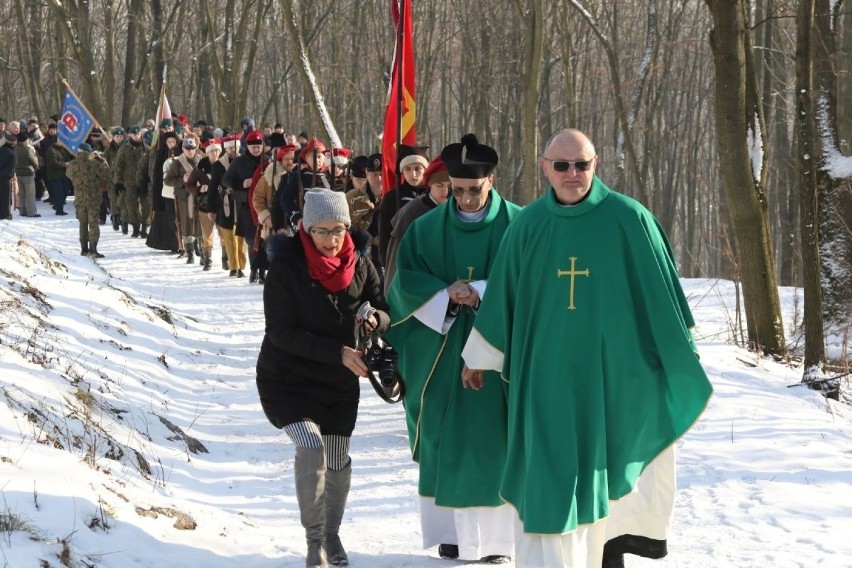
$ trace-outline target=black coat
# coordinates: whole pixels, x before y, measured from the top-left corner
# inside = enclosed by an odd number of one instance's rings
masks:
[[[222,178],[221,184],[232,189],[235,208],[236,235],[241,236],[246,239],[250,247],[254,238],[256,226],[250,211],[249,190],[244,185],[244,180],[251,180],[256,170],[261,163],[262,156],[256,157],[248,152],[238,156],[232,161],[227,171]]]
[[[267,242],[270,264],[263,293],[265,320],[265,333],[257,363],[257,385],[262,406],[269,421],[278,428],[307,419],[318,422],[323,433],[349,436],[354,428],[360,391],[359,379],[341,363],[342,346],[355,347],[354,318],[360,305],[368,300],[377,310],[378,332],[385,332],[390,324],[380,279],[371,262],[359,254],[353,279],[349,287],[336,294],[331,294],[309,275],[305,253],[299,236],[289,237],[275,235]]]
[[[428,191],[428,188],[419,186],[411,186],[407,181],[403,181],[403,183],[395,188],[387,192],[382,198],[379,216],[379,258],[382,262],[382,266],[387,266],[389,262],[387,256],[393,228],[392,221],[398,210],[417,197],[422,195]],[[399,195],[399,207],[397,207],[397,192]]]
[[[9,179],[14,176],[16,164],[16,159],[14,149],[7,144],[4,144],[0,149],[0,178]]]

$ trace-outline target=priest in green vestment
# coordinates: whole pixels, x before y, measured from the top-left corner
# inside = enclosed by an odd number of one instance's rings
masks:
[[[607,188],[595,174],[598,159],[591,141],[577,129],[558,132],[547,145],[540,162],[552,187],[518,215],[504,236],[472,331],[462,354],[466,364],[461,383],[475,389],[491,387],[482,370],[498,371],[508,385],[509,423],[507,456],[500,492],[517,512],[516,567],[621,567],[625,552],[655,558],[664,557],[673,509],[675,478],[674,445],[699,418],[713,391],[696,353],[690,330],[694,323],[679,281],[669,242],[656,218],[635,200]]]
[[[492,186],[498,155],[491,147],[480,143],[470,134],[444,148],[441,154],[451,182],[451,198],[414,221],[400,242],[396,262],[397,270],[387,293],[392,325],[386,337],[399,353],[399,369],[407,384],[405,407],[412,457],[419,465],[419,493],[421,497],[421,521],[424,549],[438,545],[441,557],[497,563],[505,561],[513,554],[513,511],[498,494],[506,453],[507,413],[506,389],[495,372],[480,393],[464,389],[459,380],[463,365],[461,351],[472,327],[479,301],[486,287],[492,264],[505,230],[521,208],[502,198]]]

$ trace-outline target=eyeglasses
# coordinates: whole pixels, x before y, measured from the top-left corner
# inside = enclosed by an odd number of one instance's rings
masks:
[[[574,162],[563,160],[556,160],[545,157],[542,157],[542,159],[551,163],[555,171],[560,172],[567,172],[572,166],[575,167],[578,172],[585,172],[590,170],[594,162],[594,157],[589,160],[574,161]]]
[[[452,195],[458,200],[462,199],[466,193],[468,195],[472,198],[477,198],[482,194],[487,181],[477,186],[466,187],[451,187]]]
[[[337,227],[331,230],[322,228],[311,228],[309,231],[311,234],[321,239],[325,239],[331,236],[335,238],[339,238],[343,236],[347,231],[346,227]]]

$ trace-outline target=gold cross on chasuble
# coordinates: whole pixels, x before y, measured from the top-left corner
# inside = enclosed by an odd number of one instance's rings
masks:
[[[589,268],[579,271],[575,270],[575,264],[577,257],[570,257],[571,265],[570,270],[561,270],[557,269],[557,278],[563,276],[571,276],[569,303],[568,310],[575,310],[574,301],[574,292],[575,276],[584,276],[589,277],[590,273]]]
[[[473,273],[476,267],[470,266],[467,267],[468,272],[468,276],[467,279],[459,279],[460,282],[467,283],[474,281],[473,277]]]

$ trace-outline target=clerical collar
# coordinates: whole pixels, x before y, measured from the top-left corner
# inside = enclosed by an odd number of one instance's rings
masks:
[[[569,204],[565,204],[560,202],[554,197],[556,202],[560,207],[567,208],[571,208],[579,206],[583,204],[588,198],[591,193],[591,188],[583,195],[582,199],[574,203]],[[555,192],[555,190],[551,190]]]
[[[465,212],[460,209],[456,201],[456,212],[460,221],[467,223],[473,223],[482,221],[488,213],[492,199],[490,194],[484,207],[475,212]]]

